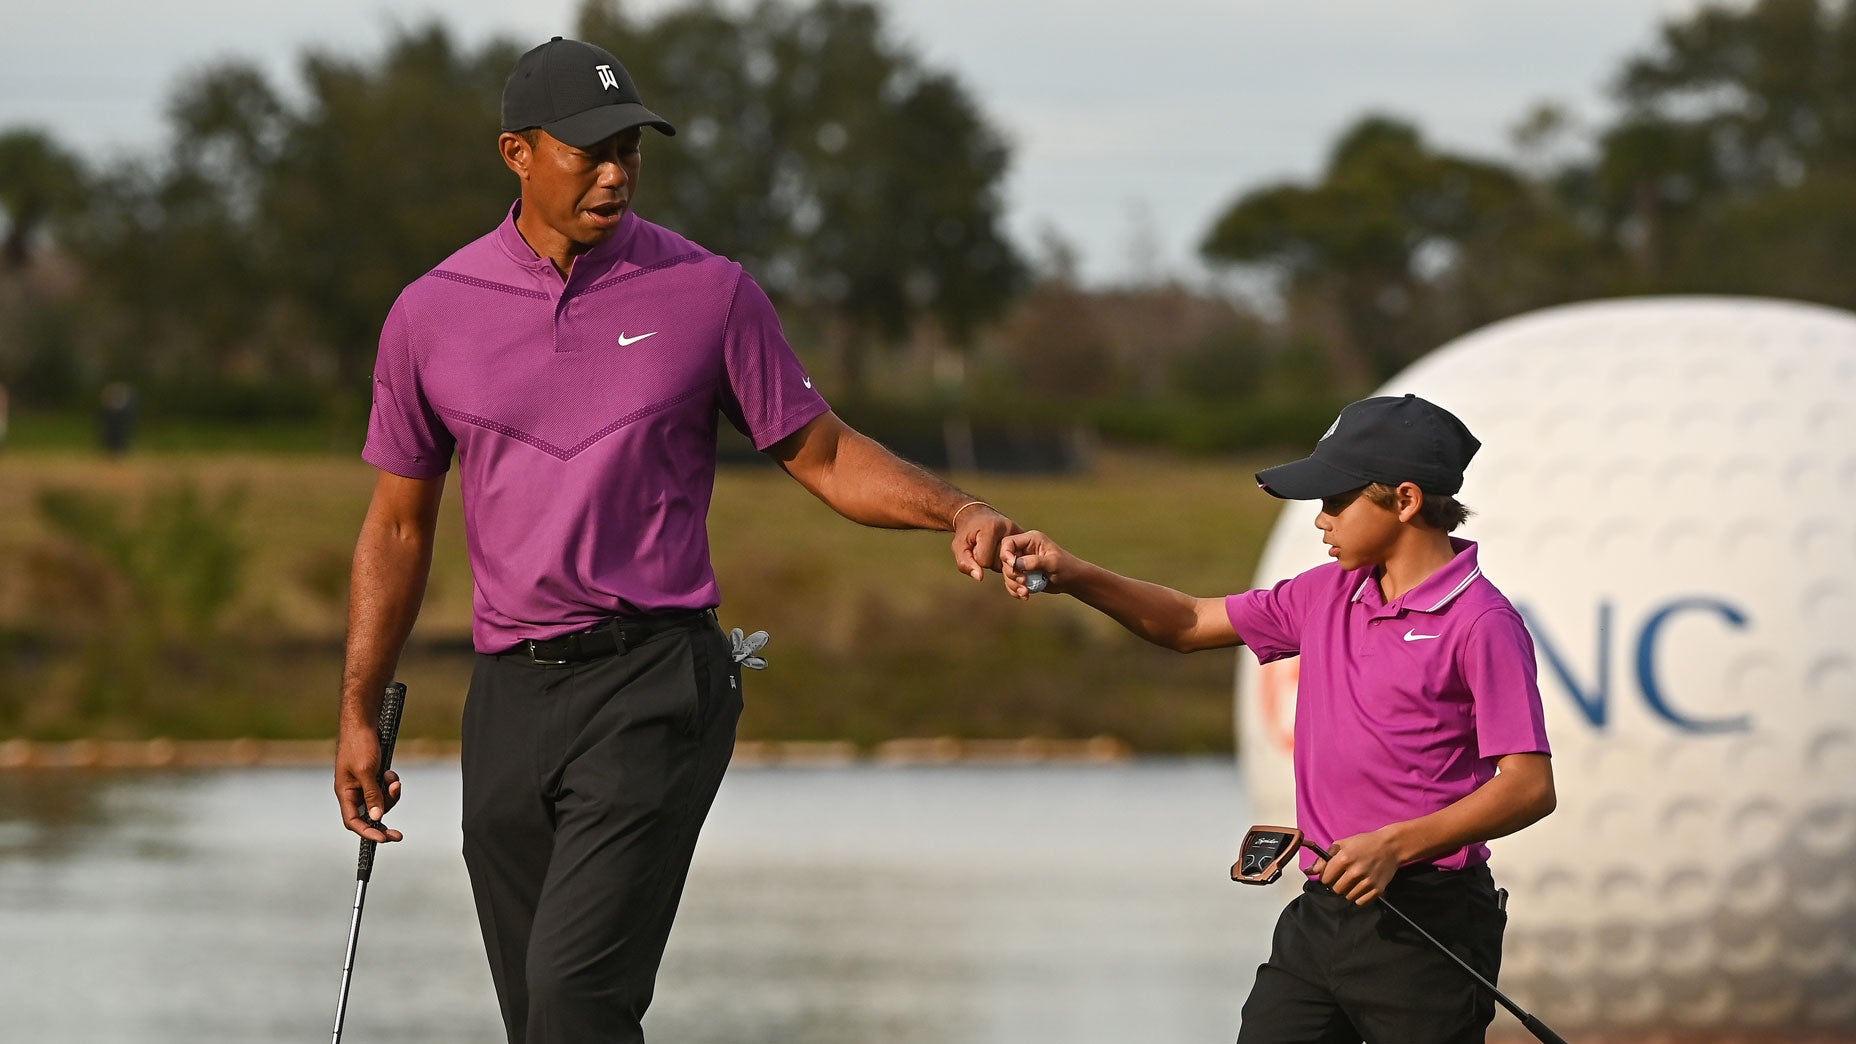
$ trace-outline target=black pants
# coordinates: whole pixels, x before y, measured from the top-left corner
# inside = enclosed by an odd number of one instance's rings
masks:
[[[698,836],[730,759],[741,705],[740,678],[726,639],[709,616],[656,634],[623,652],[567,665],[539,665],[520,653],[478,657],[464,716],[462,764],[464,853],[493,978],[510,1044],[633,1044],[644,1041],[641,1027]]]
[[[1361,908],[1311,880],[1279,917],[1268,962],[1259,967],[1252,991],[1243,1008],[1238,1044],[1468,1044],[1483,1041],[1496,1006],[1492,996],[1459,967],[1377,903]],[[1492,983],[1496,982],[1506,918],[1487,867],[1460,871],[1406,870],[1393,880],[1385,897]]]

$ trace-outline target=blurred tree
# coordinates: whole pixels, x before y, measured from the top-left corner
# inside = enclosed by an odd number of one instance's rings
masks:
[[[22,128],[0,132],[0,383],[9,386],[16,403],[41,403],[66,398],[78,382],[79,363],[73,337],[81,311],[75,299],[78,279],[66,256],[72,223],[84,210],[93,191],[84,163],[40,129]]]
[[[16,271],[25,267],[52,221],[77,209],[86,196],[86,175],[80,159],[57,144],[47,133],[36,129],[24,128],[0,132],[0,211],[4,211],[6,222],[4,238],[0,240],[0,271]]]
[[[1731,186],[1795,185],[1808,170],[1823,165],[1844,166],[1856,160],[1856,12],[1847,3],[1821,0],[1758,0],[1750,4],[1707,3],[1686,19],[1665,23],[1657,49],[1628,61],[1615,88],[1632,113],[1626,124],[1659,123],[1702,134],[1708,148],[1685,154],[1712,181]]]
[[[1627,62],[1614,87],[1627,112],[1601,136],[1591,213],[1633,261],[1631,277],[1620,289],[1763,293],[1808,298],[1856,308],[1856,291],[1845,275],[1856,262],[1851,186],[1856,183],[1856,6],[1826,0],[1758,0],[1750,4],[1710,4],[1664,25],[1655,47]]]
[[[1574,288],[1532,281],[1560,268],[1539,264],[1567,249],[1579,250],[1584,241],[1570,222],[1518,174],[1500,165],[1432,149],[1410,123],[1373,115],[1356,123],[1334,146],[1321,180],[1313,186],[1281,184],[1246,193],[1218,219],[1201,244],[1201,254],[1214,263],[1266,264],[1282,277],[1292,326],[1314,333],[1329,351],[1329,370],[1350,389],[1376,384],[1447,336],[1515,309],[1574,293]],[[1548,249],[1547,255],[1515,264],[1527,244]],[[1491,276],[1506,267],[1507,278]]]
[[[827,312],[846,325],[839,349],[849,392],[860,391],[863,353],[877,342],[895,343],[919,320],[938,322],[954,346],[966,346],[979,324],[1000,315],[1024,284],[1024,265],[1003,235],[1000,191],[1009,151],[966,92],[950,75],[928,68],[888,38],[877,6],[852,0],[822,0],[805,6],[766,0],[738,14],[708,2],[671,10],[648,23],[628,18],[619,0],[590,0],[581,8],[579,34],[619,55],[657,109],[680,128],[675,141],[649,146],[640,211],[747,265],[781,303]]]
[[[105,186],[87,226],[85,261],[103,303],[123,313],[107,343],[111,374],[164,381],[199,410],[249,412],[247,403],[212,398],[256,399],[263,408],[304,397],[290,388],[342,388],[363,395],[381,319],[402,286],[492,225],[514,195],[513,183],[495,155],[494,138],[501,85],[517,53],[509,44],[492,43],[475,52],[460,51],[436,25],[399,33],[372,63],[312,51],[303,57],[304,100],[290,106],[255,66],[235,61],[209,67],[181,81],[167,106],[172,135],[165,157]]]
[[[437,24],[396,36],[378,62],[363,62],[329,53],[311,53],[302,65],[310,100],[284,141],[262,199],[263,218],[277,231],[293,305],[311,321],[318,339],[332,347],[342,385],[358,387],[371,371],[379,328],[394,299],[406,284],[497,224],[519,191],[496,151],[501,91],[521,49],[498,40],[472,51],[459,48]]]
[[[111,177],[98,179],[75,242],[88,276],[87,294],[95,304],[90,332],[100,356],[99,375],[106,379],[215,381],[228,366],[227,359],[247,348],[267,302],[278,297],[275,232],[253,218],[274,157],[275,143],[287,130],[287,116],[280,100],[255,67],[229,62],[194,73],[179,83],[166,107],[173,134],[163,162],[139,162],[125,157]]]
[[[164,400],[220,398],[219,412],[292,399],[288,389],[337,387],[361,395],[382,318],[402,286],[496,223],[518,191],[495,151],[501,88],[521,49],[505,40],[463,49],[438,25],[397,32],[377,59],[310,51],[302,60],[302,100],[290,101],[247,62],[211,66],[181,82],[170,103],[171,146],[158,162],[123,165],[129,175],[102,182],[83,222],[82,253],[99,308],[90,329],[109,376],[170,385]],[[738,15],[708,4],[671,10],[647,26],[626,22],[615,4],[592,4],[583,12],[584,34],[615,49],[683,134],[651,147],[640,211],[748,264],[778,298],[855,332],[845,340],[852,375],[868,341],[898,341],[917,321],[937,321],[961,345],[1019,289],[1020,264],[999,230],[1005,148],[958,84],[889,42],[871,5],[824,0],[806,8],[770,2]]]
[[[1123,376],[1116,364],[1114,340],[1108,332],[1098,306],[1104,302],[1064,280],[1047,280],[1032,288],[1001,328],[1004,353],[1014,375],[1013,395],[1021,399],[1066,402],[1104,398],[1124,389]]]

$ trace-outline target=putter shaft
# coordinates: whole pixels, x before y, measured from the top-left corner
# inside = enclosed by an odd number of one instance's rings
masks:
[[[358,932],[368,883],[366,878],[359,878],[357,883],[343,969],[343,975],[333,1032],[332,1044],[340,1044],[358,940]],[[373,842],[364,840],[362,845],[373,845]]]
[[[364,837],[360,842],[357,862],[356,887],[337,1010],[333,1029],[332,1044],[340,1044],[357,948],[359,928],[377,843]],[[383,777],[391,763],[406,694],[406,686],[396,682],[387,687],[380,710],[377,732],[380,743],[380,771]]]

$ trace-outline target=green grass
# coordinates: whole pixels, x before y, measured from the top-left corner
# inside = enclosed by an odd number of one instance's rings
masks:
[[[145,418],[138,424],[132,448],[134,452],[163,454],[240,452],[283,454],[331,454],[358,453],[364,433],[364,421],[325,419],[250,422],[216,421],[184,417],[165,417],[158,414]],[[7,454],[31,455],[45,452],[96,453],[101,449],[100,422],[96,417],[76,412],[14,411],[9,421],[4,444],[0,444],[0,461]]]
[[[333,731],[349,553],[372,486],[374,471],[350,455],[144,452],[114,460],[70,449],[0,455],[0,577],[0,699],[0,736],[321,737]],[[771,466],[725,469],[719,478],[709,526],[724,597],[723,625],[771,631],[770,670],[749,676],[744,739],[848,739],[865,745],[900,736],[1076,738],[1109,733],[1149,751],[1220,751],[1231,747],[1231,653],[1182,656],[1149,647],[1067,597],[1009,600],[994,577],[978,584],[953,569],[946,535],[867,530],[845,522]],[[1105,453],[1092,473],[1074,477],[957,476],[962,485],[1080,554],[1118,571],[1206,595],[1245,587],[1278,504],[1256,492],[1247,478],[1259,463]],[[131,503],[176,483],[245,493],[233,531],[248,554],[241,583],[214,636],[195,646],[135,654],[92,640],[99,612],[69,575],[84,558],[53,535],[36,512],[39,490],[69,486]],[[407,735],[453,738],[467,678],[471,588],[456,486],[445,497],[432,587],[399,676],[412,686]],[[99,678],[146,682],[113,702],[98,696]]]

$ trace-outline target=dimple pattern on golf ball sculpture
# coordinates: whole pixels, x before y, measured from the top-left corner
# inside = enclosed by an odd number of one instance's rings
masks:
[[[1386,385],[1379,394],[1417,393],[1457,413],[1484,443],[1459,497],[1477,512],[1458,535],[1479,541],[1485,574],[1521,608],[1535,643],[1560,801],[1554,816],[1492,846],[1497,881],[1512,892],[1501,987],[1561,1032],[1603,1033],[1606,1039],[1856,1039],[1856,408],[1856,314],[1770,299],[1631,298],[1550,309],[1496,324],[1439,348]],[[1293,660],[1263,668],[1239,653],[1240,754],[1260,822],[1294,816],[1288,739],[1293,718]],[[1309,504],[1287,504],[1266,548],[1254,583],[1269,584],[1325,560]]]

